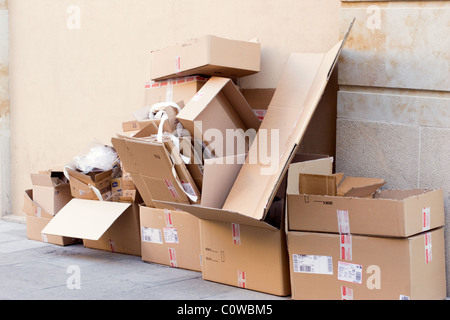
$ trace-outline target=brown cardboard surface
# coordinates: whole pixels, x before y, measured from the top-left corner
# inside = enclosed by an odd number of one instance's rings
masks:
[[[391,199],[389,195],[393,191],[382,191],[374,198],[340,197],[313,195],[287,194],[287,201],[289,230],[326,232],[339,233],[338,211],[344,212],[348,218],[348,226],[351,234],[357,234],[402,237],[407,237],[428,230],[440,227],[445,225],[443,195],[443,190],[422,190],[418,192],[409,193],[403,190],[403,198]],[[424,227],[424,218],[428,221]],[[382,197],[385,193],[386,198]]]
[[[190,76],[181,77],[157,81],[152,81],[145,84],[145,97],[144,106],[151,106],[157,103],[164,102],[176,102],[181,101],[185,106],[189,101],[195,95],[206,82],[208,78],[197,75]]]
[[[41,233],[50,234],[82,239],[93,240],[98,240],[110,227],[132,204],[125,203],[79,199],[73,199],[55,216]]]
[[[256,116],[243,96],[231,79],[219,77],[212,77],[207,82],[183,109],[178,113],[177,118],[190,133],[192,137],[202,138],[207,145],[211,143],[204,134],[210,129],[214,129],[219,130],[224,138],[227,137],[226,130],[232,130],[241,129],[245,132],[249,129],[257,130],[259,126],[259,122]],[[226,140],[223,143],[223,149],[218,148],[214,150],[219,157],[227,156],[231,156],[235,154],[230,155],[225,153]],[[245,149],[238,153],[246,153]],[[239,137],[243,136],[243,132]]]
[[[444,239],[443,227],[408,238],[395,238],[360,236],[352,235],[350,240],[345,240],[351,243],[351,257],[347,254],[346,258],[342,257],[341,235],[336,234],[288,231],[288,240],[292,293],[292,298],[298,300],[339,300],[343,299],[364,300],[396,300],[408,298],[415,300],[434,300],[446,298],[446,287]],[[316,257],[315,262],[311,260],[306,264],[306,259]],[[360,275],[349,273],[352,269]],[[431,238],[431,246],[425,245]],[[344,294],[352,291],[352,297]],[[431,248],[432,255],[426,256]],[[344,271],[348,272],[345,278]],[[327,267],[332,265],[332,270]]]
[[[177,44],[158,49],[151,52],[151,80],[158,80],[191,75],[197,75],[220,76],[232,78],[236,78],[251,75],[260,71],[260,43],[241,41],[222,38],[210,35],[206,35],[201,37],[193,39]]]
[[[70,186],[62,171],[55,171],[49,170],[30,175],[33,186],[33,201],[35,202],[48,213],[53,216],[73,198],[71,194]]]
[[[158,209],[141,206],[140,211],[141,240],[142,254],[142,260],[146,262],[156,263],[178,268],[201,271],[201,253],[200,232],[199,219],[187,213],[180,211],[174,211],[166,209]]]
[[[267,293],[280,296],[286,296],[290,294],[289,274],[285,232],[281,230],[270,230],[245,224],[225,222],[202,220],[201,225],[203,268],[202,275],[204,279],[243,288]]]
[[[84,247],[117,253],[127,254],[137,256],[141,256],[140,224],[139,215],[139,205],[135,203],[130,205],[111,225],[98,240],[83,239]]]

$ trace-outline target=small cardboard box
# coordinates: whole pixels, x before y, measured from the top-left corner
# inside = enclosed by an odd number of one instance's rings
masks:
[[[69,182],[62,171],[54,171],[51,170],[47,171],[42,171],[38,173],[30,175],[33,186],[33,200],[43,209],[48,213],[53,216],[73,198],[71,194]]]
[[[344,235],[324,233],[288,231],[288,242],[291,276],[292,298],[296,300],[440,300],[446,299],[446,283],[444,237],[444,228],[438,228],[425,233],[421,233],[407,238],[378,237],[360,235]]]
[[[151,52],[151,80],[159,80],[192,75],[219,76],[233,78],[238,78],[254,74],[260,71],[260,51],[261,45],[255,42],[232,40],[209,35],[204,36],[156,50]]]
[[[177,118],[192,137],[202,140],[209,146],[213,141],[217,147],[214,148],[215,154],[219,157],[230,156],[239,153],[244,153],[248,150],[248,146],[239,152],[233,150],[233,154],[226,154],[228,141],[227,130],[234,130],[233,139],[237,138],[238,144],[240,140],[245,143],[246,131],[253,128],[255,134],[258,129],[260,124],[258,119],[247,102],[242,94],[231,79],[219,77],[211,77],[208,81],[199,91],[178,114]],[[208,132],[208,130],[216,130],[220,137],[216,136],[216,132]]]
[[[85,247],[139,256],[141,255],[141,246],[140,235],[139,208],[138,204],[125,203],[82,199],[73,199],[56,215],[44,229],[42,233],[49,235],[56,235],[82,239]]]
[[[197,75],[182,77],[158,81],[152,81],[145,84],[145,99],[144,106],[152,106],[157,103],[164,102],[183,102],[185,106],[202,87],[209,78]]]
[[[187,213],[180,211],[174,211],[166,209],[159,209],[141,206],[140,211],[142,260],[146,262],[161,264],[177,268],[187,269],[197,271],[202,271],[201,264],[200,232],[199,219]]]
[[[42,231],[48,223],[52,220],[54,216],[48,213],[36,203],[33,199],[33,190],[26,190],[24,196],[24,200],[23,211],[26,215],[26,221],[27,237],[28,239],[52,244],[63,246],[71,245],[81,243],[81,239],[71,238],[59,236],[49,235],[43,234]]]

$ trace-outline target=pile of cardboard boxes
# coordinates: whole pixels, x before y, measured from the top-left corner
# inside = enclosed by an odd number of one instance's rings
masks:
[[[143,261],[199,271],[205,280],[296,299],[442,299],[446,297],[445,286],[443,235],[444,216],[442,190],[416,190],[380,191],[385,182],[379,179],[348,177],[333,173],[332,156],[297,153],[298,147],[324,92],[345,41],[341,41],[325,53],[291,54],[276,90],[255,92],[269,96],[268,104],[252,108],[255,91],[247,94],[236,85],[236,79],[258,73],[260,66],[260,43],[206,36],[152,52],[152,82],[147,84],[145,107],[134,113],[135,120],[122,122],[122,130],[110,140],[119,160],[110,170],[85,174],[74,168],[32,175],[33,189],[26,192],[24,205],[30,239],[65,245],[82,241],[86,247],[141,256]],[[244,142],[240,145],[217,141],[217,136]]]

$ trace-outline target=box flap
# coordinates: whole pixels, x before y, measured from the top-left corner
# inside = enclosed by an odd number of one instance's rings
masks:
[[[56,187],[62,184],[63,184],[67,183],[63,181],[65,177],[63,172],[60,172],[48,170],[49,171],[40,171],[39,173],[31,174],[30,175],[32,182],[33,185],[35,186]]]
[[[317,174],[322,174],[331,175],[333,168],[333,157],[328,157],[326,158],[318,159],[295,163],[290,164],[288,176],[287,181],[287,194],[300,194],[299,189],[299,184],[298,180],[301,173]]]
[[[262,228],[273,230],[279,230],[279,229],[267,223],[241,214],[236,212],[222,210],[222,209],[211,208],[194,205],[187,205],[169,202],[159,201],[154,202],[163,206],[161,207],[167,206],[175,208],[182,211],[187,212],[195,216],[200,219],[213,221],[234,223],[257,227]]]
[[[272,137],[278,135],[279,144],[272,143],[267,153],[273,155],[269,164],[265,164],[260,158],[255,164],[248,161],[244,164],[224,205],[223,210],[237,212],[256,219],[264,219],[286,172],[296,152],[309,123],[322,96],[349,32],[353,22],[352,22],[346,36],[325,54],[315,53],[293,53],[289,58],[271,103],[257,135],[257,142],[264,138],[263,134]],[[258,143],[253,143],[248,154],[258,154]]]
[[[356,197],[364,197],[372,195],[380,188],[387,183],[383,179],[360,177],[346,177],[339,186],[337,190],[337,196]]]
[[[42,231],[43,234],[49,234],[73,238],[92,240],[98,240],[103,235],[122,213],[126,211],[131,205],[126,203],[99,201],[77,199],[73,199],[64,207],[57,214]]]
[[[299,174],[299,190],[300,194],[321,195],[336,196],[337,192],[337,183],[335,175],[328,175],[306,174]]]

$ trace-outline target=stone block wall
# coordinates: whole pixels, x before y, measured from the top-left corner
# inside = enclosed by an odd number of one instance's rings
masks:
[[[339,63],[339,83],[337,121],[336,170],[350,175],[379,177],[387,180],[386,188],[443,188],[447,227],[450,222],[450,39],[450,1],[341,1],[340,22],[342,33],[355,16],[355,23]],[[446,228],[447,289],[450,293],[450,231]]]

